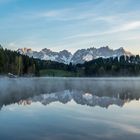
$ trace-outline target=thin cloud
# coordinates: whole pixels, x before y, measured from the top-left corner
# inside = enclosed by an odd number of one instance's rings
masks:
[[[127,24],[120,25],[111,29],[107,31],[94,33],[93,32],[89,33],[87,33],[79,34],[67,37],[64,39],[68,39],[81,38],[85,38],[90,37],[101,36],[111,34],[120,32],[124,32],[132,30],[139,29],[140,27],[140,21],[132,21],[134,22],[125,23]]]
[[[39,18],[51,20],[64,21],[68,21],[79,20],[91,18],[95,16],[96,15],[92,12],[82,12],[78,13],[77,10],[78,9],[72,8],[70,10],[70,8],[66,9],[53,10],[47,11],[42,11],[37,13],[33,13],[33,14],[29,16],[36,18]]]
[[[125,31],[132,30],[140,28],[140,21],[136,21],[123,25],[120,29],[120,31]]]

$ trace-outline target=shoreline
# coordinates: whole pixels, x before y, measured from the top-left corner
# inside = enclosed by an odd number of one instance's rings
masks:
[[[21,78],[26,79],[39,79],[43,78],[54,79],[140,79],[140,76],[104,76],[100,77],[102,76],[96,77],[98,76],[94,77],[70,77],[56,76],[21,76],[13,77],[9,77],[5,75],[0,75],[0,80],[1,78],[14,79],[23,79]]]

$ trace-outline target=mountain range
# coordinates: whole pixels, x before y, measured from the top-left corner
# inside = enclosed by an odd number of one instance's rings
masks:
[[[91,47],[93,48],[84,49],[80,49],[78,50],[73,54],[67,50],[63,50],[59,52],[55,52],[49,49],[45,48],[40,51],[33,51],[32,49],[24,48],[19,48],[17,51],[21,54],[26,55],[30,57],[37,58],[43,60],[47,60],[56,61],[62,63],[69,64],[70,62],[74,64],[83,63],[86,61],[90,61],[94,59],[96,59],[100,57],[104,58],[115,57],[119,57],[123,55],[128,56],[134,55],[132,53],[127,51],[123,48],[122,47],[118,49],[113,50],[107,46],[105,47],[97,48]]]

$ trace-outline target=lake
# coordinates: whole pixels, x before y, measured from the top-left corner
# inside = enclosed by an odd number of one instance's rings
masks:
[[[119,140],[139,140],[140,138],[140,78],[71,78],[47,78],[42,78],[0,78],[0,140]]]

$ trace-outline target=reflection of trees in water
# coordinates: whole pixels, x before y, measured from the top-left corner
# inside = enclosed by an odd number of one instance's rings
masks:
[[[122,79],[104,79],[98,78],[100,79],[94,79],[78,78],[76,79],[70,78],[64,79],[66,78],[54,78],[56,79],[50,78],[44,78],[22,79],[18,78],[20,79],[4,79],[2,83],[1,79],[0,80],[0,90],[1,88],[0,95],[0,106],[6,105],[19,102],[25,100],[25,105],[26,103],[26,99],[33,98],[35,97],[33,96],[38,96],[45,93],[49,94],[54,93],[63,94],[65,90],[70,91],[70,93],[73,93],[73,91],[77,91],[72,95],[76,103],[82,104],[86,104],[84,100],[86,99],[82,99],[82,94],[87,93],[94,95],[94,97],[99,97],[99,99],[104,99],[101,97],[108,97],[108,100],[117,99],[119,99],[125,102],[128,101],[136,99],[137,101],[140,97],[140,85],[139,87],[140,80]],[[58,101],[59,101],[63,103],[67,103],[67,100],[63,100],[60,96]],[[28,104],[31,102],[27,103]]]

